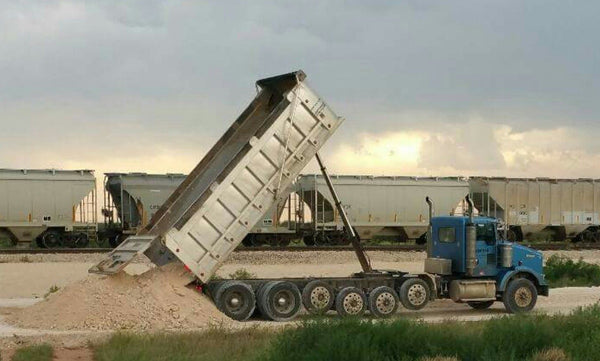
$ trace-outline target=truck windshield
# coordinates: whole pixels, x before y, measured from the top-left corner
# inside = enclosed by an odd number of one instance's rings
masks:
[[[493,223],[486,223],[484,224],[478,224],[476,225],[477,235],[477,240],[481,240],[484,241],[489,244],[494,244],[496,240],[495,233],[495,228]]]

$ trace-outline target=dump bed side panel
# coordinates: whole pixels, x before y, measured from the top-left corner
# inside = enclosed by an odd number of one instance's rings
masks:
[[[285,191],[318,150],[343,121],[305,83],[299,82],[284,94],[277,107],[266,117],[270,120],[259,117],[245,120],[261,126],[246,125],[248,130],[255,129],[253,133],[244,132],[248,142],[240,144],[240,149],[218,176],[200,192],[190,189],[182,192],[179,203],[187,208],[183,213],[176,209],[171,211],[179,215],[177,221],[165,234],[166,246],[180,259],[203,281],[208,280],[220,263],[224,261],[250,230],[272,205],[288,195]]]
[[[289,187],[294,179],[336,129],[342,121],[304,81],[306,75],[301,71],[260,80],[256,83],[261,89],[257,96],[156,213],[142,232],[127,239],[89,271],[94,273],[113,274],[120,271],[137,253],[142,252],[158,265],[169,262],[174,255],[184,262],[202,281],[206,281],[253,227],[275,203],[288,195]]]

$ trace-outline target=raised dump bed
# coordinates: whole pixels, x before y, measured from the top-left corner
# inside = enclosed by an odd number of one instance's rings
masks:
[[[119,271],[139,252],[144,252],[156,264],[164,264],[176,255],[203,282],[207,281],[219,266],[272,206],[288,196],[289,188],[296,177],[343,121],[305,82],[306,75],[301,71],[260,80],[256,83],[260,90],[255,98],[239,117],[156,213],[144,230],[126,240],[89,272],[111,274]]]

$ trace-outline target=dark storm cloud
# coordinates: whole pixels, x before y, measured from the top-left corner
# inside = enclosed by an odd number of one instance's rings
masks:
[[[599,4],[595,2],[529,1],[326,1],[170,2],[156,1],[23,1],[7,1],[0,4],[0,124],[8,133],[0,150],[0,157],[12,160],[15,148],[21,154],[28,150],[42,164],[44,149],[56,150],[57,157],[76,147],[84,160],[103,149],[111,154],[152,152],[151,145],[198,152],[194,145],[214,141],[252,98],[255,79],[300,68],[308,72],[309,80],[340,114],[349,119],[332,144],[350,143],[358,132],[432,131],[448,120],[456,127],[469,126],[470,114],[477,114],[483,123],[508,125],[515,131],[568,126],[597,133],[600,116],[600,49],[597,45]],[[426,144],[432,147],[463,143],[462,139],[437,141],[433,136]],[[422,152],[421,161],[435,166],[436,153]],[[497,147],[488,151],[495,164],[503,164]],[[597,144],[581,144],[586,151],[600,152]],[[445,115],[441,117],[410,117],[416,113]],[[459,157],[458,164],[469,160]]]

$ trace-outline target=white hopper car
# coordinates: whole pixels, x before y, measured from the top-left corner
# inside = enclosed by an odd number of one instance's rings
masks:
[[[0,233],[14,244],[20,246],[27,246],[32,242],[37,242],[39,246],[48,247],[85,247],[96,235],[97,228],[96,189],[96,181],[92,170],[78,170],[0,169]]]

